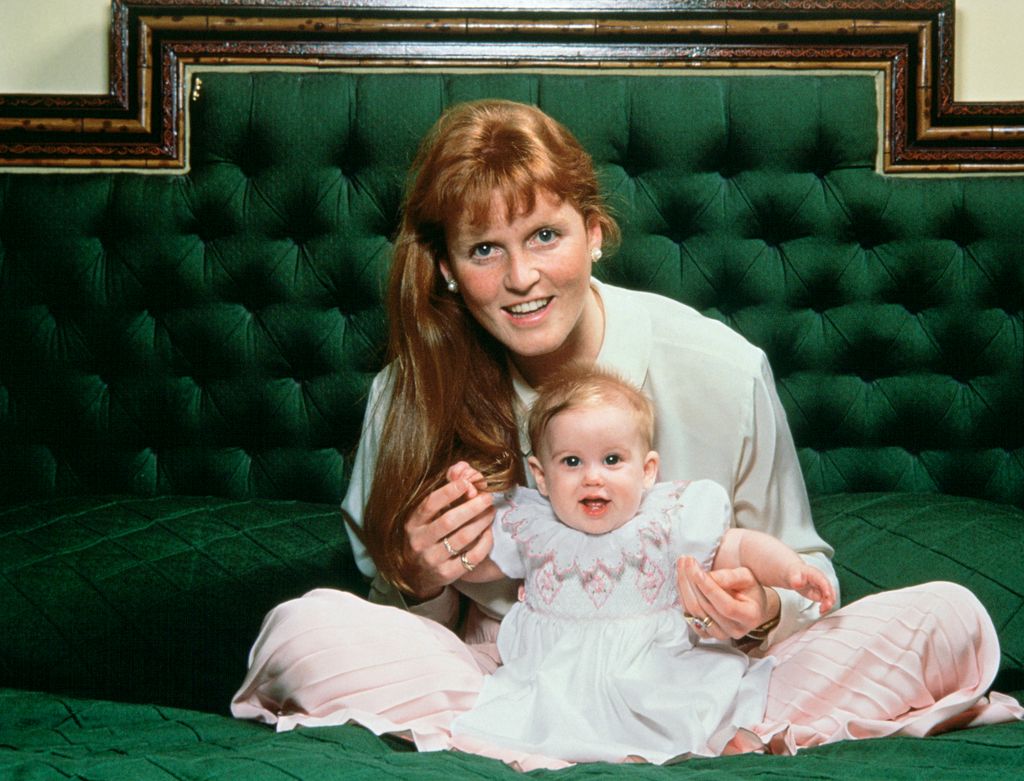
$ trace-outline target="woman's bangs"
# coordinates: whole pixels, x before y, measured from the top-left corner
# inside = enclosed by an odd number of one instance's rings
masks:
[[[482,217],[485,222],[493,218],[491,197],[496,193],[505,206],[505,218],[509,223],[518,217],[530,214],[536,207],[539,193],[546,193],[553,196],[560,202],[572,199],[566,187],[566,182],[555,175],[553,169],[547,161],[533,160],[499,172],[495,172],[490,187],[485,212],[479,214],[474,210],[473,218]]]
[[[572,176],[559,176],[560,166],[546,153],[522,154],[521,147],[519,155],[467,155],[463,164],[448,171],[444,181],[437,181],[434,209],[444,215],[444,222],[451,224],[452,219],[480,227],[500,218],[511,221],[534,210],[540,192],[548,193],[560,201],[577,202],[577,185]],[[505,207],[505,214],[494,214],[496,200]]]

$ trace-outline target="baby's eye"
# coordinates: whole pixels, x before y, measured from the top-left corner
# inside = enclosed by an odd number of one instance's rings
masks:
[[[536,233],[536,237],[539,242],[543,244],[547,244],[552,242],[558,238],[558,234],[554,229],[548,228],[542,228]]]
[[[612,466],[617,464],[622,460],[618,454],[609,454],[604,457],[604,463],[609,466]]]
[[[562,463],[569,467],[577,467],[580,465],[581,461],[578,456],[570,455],[571,456],[566,456],[562,459]]]

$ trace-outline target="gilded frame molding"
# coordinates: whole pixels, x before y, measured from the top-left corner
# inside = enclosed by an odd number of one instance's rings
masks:
[[[1024,103],[966,103],[953,99],[954,39],[954,0],[555,0],[465,1],[454,7],[446,0],[112,0],[109,92],[104,95],[0,95],[0,165],[9,168],[97,168],[182,170],[186,164],[185,131],[188,68],[223,66],[560,68],[678,68],[864,70],[882,74],[882,170],[891,173],[1024,172]]]

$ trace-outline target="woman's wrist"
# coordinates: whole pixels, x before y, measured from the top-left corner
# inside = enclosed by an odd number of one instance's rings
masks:
[[[423,592],[411,592],[400,590],[407,605],[411,607],[432,601],[443,595],[447,586],[442,586],[434,590],[427,590]]]
[[[759,625],[748,631],[743,640],[755,641],[759,643],[764,642],[772,631],[779,625],[781,618],[781,598],[773,588],[765,587],[765,591],[767,619]]]
[[[454,630],[459,618],[459,596],[456,590],[445,585],[436,595],[422,601],[417,602],[410,599],[403,606],[411,613],[429,619]]]

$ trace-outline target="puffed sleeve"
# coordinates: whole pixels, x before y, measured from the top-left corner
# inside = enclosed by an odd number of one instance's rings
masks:
[[[670,515],[672,522],[670,550],[673,562],[684,556],[693,557],[706,570],[710,570],[723,535],[732,523],[732,507],[726,490],[717,482],[704,478],[676,488],[674,506]],[[655,490],[664,490],[669,484],[662,483],[655,486]]]
[[[767,359],[762,355],[760,374],[753,379],[751,410],[733,496],[736,526],[761,530],[779,539],[801,554],[803,559],[827,575],[839,595],[838,582],[831,562],[832,548],[819,537],[813,524],[807,493],[792,437]],[[781,604],[780,622],[764,645],[769,645],[785,638],[817,619],[817,604],[792,591],[779,589]]]
[[[526,574],[522,554],[512,534],[505,526],[503,522],[512,508],[507,498],[496,498],[495,507],[495,517],[492,525],[493,541],[493,547],[489,555],[491,559],[505,575],[511,578],[524,578]],[[525,489],[519,489],[520,493]]]

